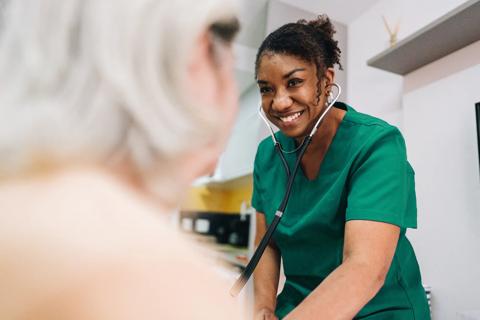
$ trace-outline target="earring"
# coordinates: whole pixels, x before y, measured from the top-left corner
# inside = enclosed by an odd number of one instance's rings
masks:
[[[331,91],[330,90],[327,94],[326,105],[330,105],[332,103],[333,99],[333,92]]]

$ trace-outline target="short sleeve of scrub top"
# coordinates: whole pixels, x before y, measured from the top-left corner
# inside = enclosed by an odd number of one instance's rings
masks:
[[[348,194],[346,214],[346,221],[353,220],[369,220],[389,223],[405,228],[416,228],[416,208],[407,208],[411,206],[416,206],[415,199],[409,199],[412,188],[410,187],[413,183],[413,170],[407,162],[405,145],[403,137],[395,127],[390,127],[371,136],[359,153],[352,166],[348,186]]]

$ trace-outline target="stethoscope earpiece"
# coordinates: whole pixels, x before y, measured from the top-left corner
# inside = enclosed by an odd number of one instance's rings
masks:
[[[327,103],[330,104],[333,100],[334,99],[333,92],[330,90],[327,97]]]

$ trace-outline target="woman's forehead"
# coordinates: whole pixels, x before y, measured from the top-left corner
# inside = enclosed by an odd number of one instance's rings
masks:
[[[258,76],[259,80],[262,76],[267,76],[273,72],[282,74],[286,74],[292,70],[297,69],[303,69],[308,72],[315,70],[315,65],[300,58],[293,55],[284,54],[280,53],[272,53],[268,52],[263,54],[260,60],[258,72]]]

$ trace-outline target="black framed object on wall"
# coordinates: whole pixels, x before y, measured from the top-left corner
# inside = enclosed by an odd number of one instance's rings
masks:
[[[478,151],[479,163],[479,167],[480,165],[480,102],[478,102],[475,104],[476,116],[476,120],[477,138]]]

